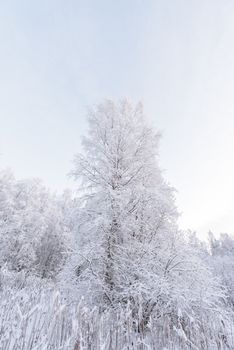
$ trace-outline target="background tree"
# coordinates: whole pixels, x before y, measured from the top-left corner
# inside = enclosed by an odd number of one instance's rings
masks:
[[[6,266],[10,270],[18,272],[23,271],[30,273],[43,278],[54,277],[60,269],[64,262],[66,248],[66,227],[61,206],[58,198],[52,195],[44,188],[39,180],[26,180],[16,181],[13,176],[9,171],[1,171],[0,176],[0,266]]]
[[[234,308],[234,272],[233,274],[234,268],[234,236],[226,234],[222,234],[216,239],[212,232],[209,232],[209,239],[210,261],[211,265],[215,273],[222,281],[223,285],[227,288],[228,294],[228,300],[231,306]]]

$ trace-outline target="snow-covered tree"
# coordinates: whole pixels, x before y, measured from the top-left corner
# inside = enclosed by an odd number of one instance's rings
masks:
[[[209,237],[210,259],[211,265],[214,270],[216,275],[220,277],[224,285],[227,289],[229,298],[228,299],[230,304],[234,307],[234,272],[233,274],[234,268],[234,237],[230,235],[226,234],[221,234],[219,238],[215,238],[212,232],[209,232]]]
[[[73,174],[80,184],[80,206],[77,231],[79,245],[78,260],[76,264],[76,274],[81,293],[95,302],[116,307],[120,304],[131,305],[132,313],[142,320],[142,327],[146,326],[152,316],[158,318],[167,317],[172,324],[179,321],[180,325],[194,319],[198,324],[200,316],[220,311],[220,300],[223,296],[222,292],[207,266],[203,264],[199,254],[178,229],[176,221],[178,216],[174,200],[174,191],[163,178],[157,159],[157,149],[159,137],[146,123],[141,103],[133,108],[128,101],[124,100],[117,104],[111,101],[106,101],[90,110],[88,115],[89,133],[83,140],[84,153],[76,156]]]
[[[84,207],[80,222],[83,222],[82,229],[85,234],[82,238],[86,246],[84,259],[79,269],[91,273],[90,278],[98,282],[104,292],[104,297],[111,303],[128,298],[136,290],[136,286],[141,280],[138,275],[145,272],[139,270],[145,265],[144,260],[145,254],[150,255],[149,246],[153,248],[153,242],[159,243],[157,237],[163,229],[165,236],[174,224],[177,215],[173,201],[172,190],[163,180],[155,158],[159,136],[145,125],[141,104],[133,109],[127,101],[123,101],[117,107],[110,100],[90,112],[89,119],[89,138],[85,138],[83,142],[85,150],[85,155],[77,155],[75,163],[74,177],[83,179]]]
[[[66,228],[63,222],[64,220],[61,206],[57,198],[49,193],[42,185],[39,180],[26,180],[16,181],[13,176],[9,171],[2,171],[0,174],[0,266],[7,265],[7,268],[13,271],[23,271],[32,273],[40,277],[54,277],[61,267],[64,261]]]

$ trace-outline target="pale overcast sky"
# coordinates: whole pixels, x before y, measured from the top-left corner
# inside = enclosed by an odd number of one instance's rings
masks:
[[[47,186],[59,191],[74,185],[67,178],[73,156],[80,148],[80,137],[85,131],[85,106],[101,101],[104,97],[118,99],[125,96],[136,102],[142,99],[148,117],[163,134],[161,145],[161,165],[168,180],[178,190],[177,199],[179,210],[182,214],[180,221],[181,227],[195,229],[203,236],[209,230],[234,233],[234,0],[93,0],[36,0],[1,0],[0,8],[0,166],[12,168],[17,177],[41,177]]]

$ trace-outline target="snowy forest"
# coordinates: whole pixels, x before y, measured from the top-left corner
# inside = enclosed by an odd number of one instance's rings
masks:
[[[82,141],[83,152],[74,155],[73,169],[67,169],[68,175],[76,184],[75,194],[67,190],[62,195],[50,192],[39,179],[16,179],[10,170],[1,169],[0,176],[0,350],[120,350],[129,349],[144,350],[148,349],[163,350],[215,350],[234,349],[234,237],[225,232],[217,236],[208,231],[206,239],[201,240],[195,232],[181,230],[178,224],[179,210],[176,206],[176,191],[166,180],[159,165],[158,148],[161,136],[149,125],[141,103],[135,106],[126,100],[118,102],[107,100],[89,109],[87,114],[88,130]]]

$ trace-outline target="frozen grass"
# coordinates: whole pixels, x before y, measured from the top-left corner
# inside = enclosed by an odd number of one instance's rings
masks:
[[[61,349],[68,350],[114,350],[135,349],[140,350],[153,349],[164,350],[215,349],[234,349],[233,330],[231,326],[228,332],[213,325],[213,332],[208,333],[204,323],[198,331],[191,325],[191,330],[184,330],[178,323],[175,327],[170,326],[167,318],[156,323],[151,319],[148,330],[144,335],[137,331],[138,326],[131,316],[130,310],[126,309],[115,312],[101,312],[97,308],[89,309],[84,306],[82,301],[78,303],[70,302],[52,289],[41,289],[29,290],[25,288],[16,292],[12,290],[1,292],[0,311],[0,349],[9,350],[57,350]]]

